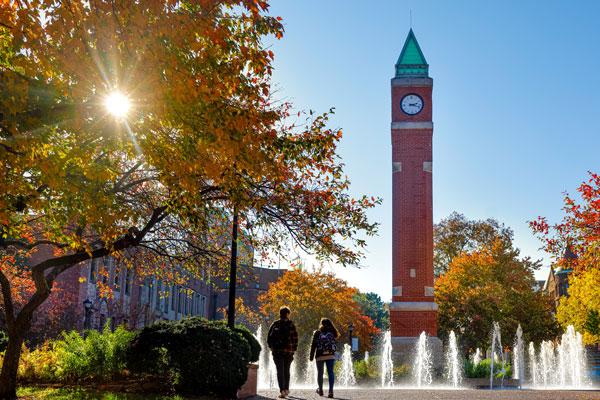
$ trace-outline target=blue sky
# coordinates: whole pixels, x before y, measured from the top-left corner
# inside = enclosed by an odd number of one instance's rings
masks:
[[[540,243],[532,235],[526,222],[540,215],[560,220],[563,191],[573,192],[590,170],[600,172],[600,2],[536,1],[307,1],[273,0],[271,14],[282,16],[286,31],[283,39],[272,45],[276,55],[274,80],[279,86],[278,96],[292,101],[298,108],[324,111],[333,106],[337,111],[331,125],[345,130],[340,152],[351,180],[353,193],[381,196],[385,203],[369,214],[372,219],[381,223],[380,236],[370,239],[362,270],[334,268],[337,273],[362,290],[378,292],[387,301],[391,296],[391,190],[390,85],[395,63],[410,27],[409,13],[412,8],[413,29],[430,67],[430,75],[434,80],[434,130],[433,149],[434,221],[438,221],[456,210],[473,219],[493,217],[515,230],[515,242],[524,254],[551,262],[539,249]],[[547,269],[537,273],[538,279],[545,278]]]

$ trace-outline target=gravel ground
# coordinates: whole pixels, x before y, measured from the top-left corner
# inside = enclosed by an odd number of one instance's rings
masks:
[[[342,400],[480,400],[530,400],[583,400],[600,399],[600,391],[584,391],[508,390],[442,390],[380,389],[364,389],[346,390],[340,389],[335,392],[335,399]],[[320,397],[312,390],[292,390],[287,399],[294,400],[306,400],[327,399],[327,397]],[[279,392],[274,391],[260,391],[258,396],[251,398],[255,400],[278,399]]]

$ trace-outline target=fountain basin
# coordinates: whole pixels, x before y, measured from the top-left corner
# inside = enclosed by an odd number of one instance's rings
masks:
[[[479,389],[490,389],[490,378],[463,378],[461,385],[462,388]],[[505,378],[504,380],[500,379],[494,379],[493,384],[493,389],[516,389],[520,387],[520,381],[516,379],[509,379]]]

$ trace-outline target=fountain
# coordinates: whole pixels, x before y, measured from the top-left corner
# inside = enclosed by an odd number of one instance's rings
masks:
[[[476,348],[476,350],[472,357],[472,362],[475,366],[479,364],[482,360],[482,354],[480,348]]]
[[[342,362],[342,366],[340,371],[339,382],[341,386],[347,388],[355,385],[356,383],[352,358],[352,353],[351,348],[349,344],[344,344],[344,348],[341,361]]]
[[[307,347],[306,360],[307,360],[304,372],[304,380],[303,384],[305,384],[311,387],[317,387],[317,378],[316,363],[309,360],[310,356],[310,347]]]
[[[493,380],[496,374],[494,369],[494,365],[496,361],[500,364],[500,369],[499,371],[502,375],[501,388],[503,384],[503,378],[505,370],[505,365],[504,354],[501,339],[501,333],[499,323],[493,321],[493,327],[491,335],[492,336],[491,347],[490,385],[490,389],[493,389]],[[497,358],[496,350],[498,350],[498,356]]]
[[[455,331],[451,331],[449,337],[449,346],[448,350],[446,354],[446,376],[448,381],[452,386],[456,388],[459,386],[462,379],[462,370],[458,348],[456,336],[454,332]]]
[[[391,387],[394,385],[393,366],[392,354],[391,333],[390,331],[387,331],[384,336],[384,340],[381,358],[381,383],[382,387]]]
[[[538,374],[538,369],[537,360],[535,352],[535,347],[533,342],[530,342],[528,351],[529,355],[530,374],[532,383],[532,384],[535,388],[538,384],[537,378]]]
[[[512,348],[513,379],[518,380],[520,388],[526,385],[533,389],[587,389],[591,387],[586,368],[586,357],[582,335],[576,332],[573,326],[569,326],[559,342],[543,341],[538,347],[531,341],[526,350],[523,337],[523,328],[518,326]],[[435,374],[432,345],[426,333],[422,331],[415,348],[415,357],[411,367],[414,387],[431,389]],[[469,381],[464,378],[457,337],[454,332],[450,332],[445,357],[443,381],[450,387],[457,388]],[[263,350],[259,356],[258,385],[260,389],[277,389],[276,372],[266,342],[264,327],[259,327],[255,335]],[[506,374],[506,362],[501,340],[500,325],[494,321],[491,332],[490,365],[490,389],[497,389],[504,386],[504,381],[494,387],[495,376]],[[292,385],[296,388],[316,387],[316,365],[308,360],[309,354],[302,350],[295,358],[292,368]],[[395,388],[393,354],[391,332],[384,333],[381,351],[381,388]],[[347,388],[356,388],[356,382],[351,349],[348,344],[344,344],[339,359],[339,372],[336,377],[336,386]],[[471,357],[474,365],[479,364],[485,356],[478,347]],[[364,360],[368,365],[370,354],[365,351]]]
[[[524,379],[525,364],[524,353],[524,345],[522,337],[523,333],[521,325],[519,323],[517,330],[515,340],[513,347],[513,379],[519,380],[521,386]]]
[[[586,362],[585,351],[581,334],[576,332],[571,324],[561,338],[561,342],[557,345],[550,341],[542,341],[538,355],[536,356],[534,344],[530,343],[529,348],[531,384],[533,388],[569,388],[580,389],[589,387],[590,383],[586,376]]]
[[[539,362],[541,377],[541,382],[543,382],[543,386],[547,387],[549,383],[553,381],[553,377],[555,368],[555,361],[554,344],[549,341],[542,341],[540,348]]]
[[[428,345],[428,339],[426,333],[422,332],[420,335],[417,346],[417,353],[414,365],[413,375],[415,379],[416,386],[420,387],[424,385],[430,385],[433,380],[433,357]]]
[[[261,346],[262,350],[260,354],[259,360],[258,379],[258,388],[273,388],[277,386],[277,381],[275,368],[270,368],[270,354],[266,340],[266,335],[263,334],[262,326],[259,326],[255,335],[255,337],[259,342]]]

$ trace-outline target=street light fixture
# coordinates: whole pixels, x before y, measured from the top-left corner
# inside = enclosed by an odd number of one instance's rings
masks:
[[[352,348],[352,340],[354,327],[352,323],[350,323],[348,327],[349,337],[349,343],[351,350]]]
[[[93,302],[86,298],[83,302],[84,308],[84,330],[89,330],[91,327],[91,316],[93,312]]]

